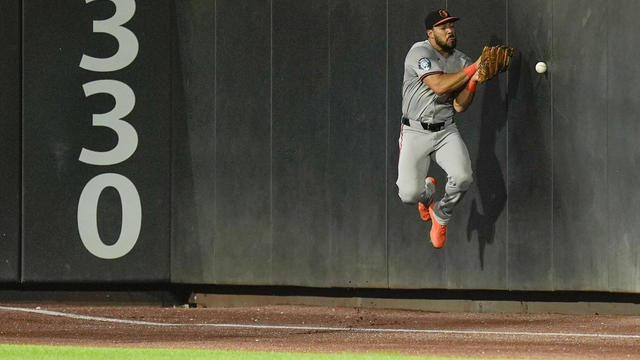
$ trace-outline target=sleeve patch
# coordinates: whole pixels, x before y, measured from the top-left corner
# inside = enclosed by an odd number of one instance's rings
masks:
[[[419,69],[427,71],[430,69],[431,69],[431,62],[428,58],[424,57],[423,56],[418,62]]]

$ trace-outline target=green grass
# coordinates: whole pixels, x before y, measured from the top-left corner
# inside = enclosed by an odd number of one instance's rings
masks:
[[[202,360],[206,359],[221,360],[260,360],[264,359],[285,360],[436,360],[440,359],[453,360],[457,358],[441,357],[426,357],[406,356],[390,354],[312,354],[268,352],[215,351],[199,350],[120,348],[81,347],[59,346],[6,345],[5,345],[0,345],[0,360],[55,360],[61,359],[68,360],[117,360],[127,359],[144,360]],[[464,360],[471,360],[469,357]]]

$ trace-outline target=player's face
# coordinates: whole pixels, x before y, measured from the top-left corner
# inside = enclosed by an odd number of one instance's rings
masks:
[[[453,22],[449,22],[444,24],[433,27],[432,32],[436,44],[446,51],[452,51],[456,46],[456,33],[455,26]]]

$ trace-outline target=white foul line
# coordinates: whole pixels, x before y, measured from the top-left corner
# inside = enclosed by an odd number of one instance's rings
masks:
[[[168,323],[121,319],[83,315],[70,313],[47,310],[4,306],[0,306],[0,310],[11,311],[15,311],[62,317],[81,320],[118,323],[133,325],[158,326],[163,327],[201,327],[224,328],[257,329],[282,330],[325,331],[348,332],[400,333],[427,334],[451,334],[484,335],[523,336],[570,337],[601,338],[630,339],[640,339],[640,335],[628,334],[603,334],[547,332],[503,331],[461,330],[433,329],[408,329],[386,328],[333,327],[313,326],[265,325],[241,324],[207,323]]]

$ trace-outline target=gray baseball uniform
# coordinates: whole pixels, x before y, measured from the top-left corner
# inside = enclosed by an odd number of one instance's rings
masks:
[[[454,113],[453,100],[458,92],[447,93],[439,96],[423,82],[425,77],[436,74],[449,73],[456,73],[474,62],[468,56],[455,49],[449,57],[445,58],[426,40],[413,45],[406,56],[403,89],[402,109],[403,113],[403,123],[399,140],[400,150],[397,185],[399,192],[399,196],[404,203],[414,204],[419,201],[426,205],[430,204],[432,195],[425,186],[425,179],[432,159],[448,174],[444,197],[434,205],[434,215],[439,224],[448,224],[455,206],[472,183],[471,163],[467,149],[454,122]],[[429,125],[440,125],[429,129]]]
[[[452,104],[453,98],[455,94],[449,93],[437,96],[434,91],[423,83],[424,78],[433,74],[456,73],[473,63],[470,58],[457,49],[448,58],[444,58],[441,54],[432,47],[428,40],[414,44],[408,53],[404,64],[405,68],[403,84],[403,99],[402,106],[403,116],[411,120],[415,120],[427,123],[438,123],[453,120],[454,110]]]

